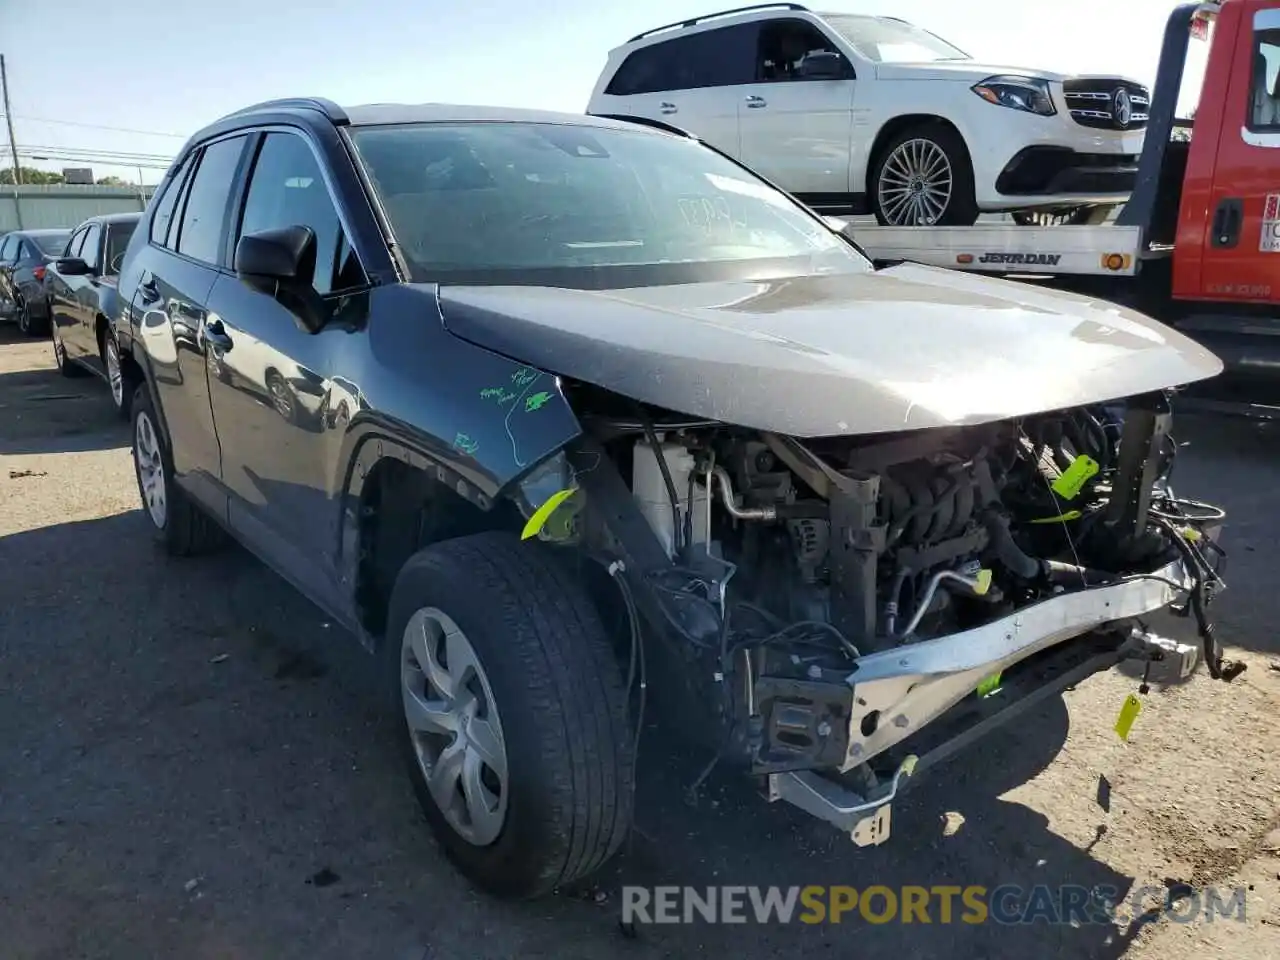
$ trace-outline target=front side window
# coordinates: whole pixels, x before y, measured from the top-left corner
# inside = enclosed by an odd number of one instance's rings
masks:
[[[80,256],[92,271],[100,271],[101,265],[99,261],[102,229],[99,223],[93,223],[87,230],[81,251]]]
[[[84,241],[88,232],[88,228],[81,228],[73,234],[67,245],[64,256],[70,258],[79,258],[82,253],[84,245]]]
[[[136,227],[136,223],[132,222],[111,223],[107,229],[107,237],[105,249],[103,272],[109,276],[118,275],[127,247]]]
[[[1254,33],[1255,43],[1251,94],[1250,127],[1255,130],[1280,131],[1280,10],[1264,10],[1255,14]]]
[[[206,147],[194,174],[182,212],[176,248],[178,252],[208,264],[220,265],[223,259],[221,245],[224,226],[237,170],[245,141],[244,135],[212,143]]]
[[[823,52],[839,53],[833,43],[817,28],[805,21],[788,19],[778,19],[765,22],[760,31],[757,53],[756,75],[759,80],[769,82],[798,80],[803,78],[802,69],[804,62],[811,54]]]
[[[643,267],[646,284],[735,276],[774,269],[794,274],[870,272],[871,264],[809,211],[721,155],[694,142],[656,132],[558,124],[475,122],[356,127],[350,135],[416,279],[508,283],[556,282],[561,285],[608,285],[602,270]]]
[[[363,284],[363,273],[342,228],[337,212],[314,154],[306,142],[298,135],[272,132],[265,136],[252,173],[238,236],[299,225],[309,227],[316,236],[316,259],[312,285],[320,295]]]
[[[851,15],[833,15],[822,18],[869,61],[880,63],[918,63],[971,59],[968,54],[929,32],[900,20],[876,17]]]

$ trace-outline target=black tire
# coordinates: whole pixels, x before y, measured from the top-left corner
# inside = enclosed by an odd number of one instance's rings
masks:
[[[1046,210],[1016,211],[1011,212],[1011,218],[1015,225],[1025,227],[1045,227],[1089,224],[1094,214],[1094,208],[1089,205]]]
[[[222,544],[225,538],[222,528],[196,505],[175,483],[171,454],[161,431],[149,391],[144,383],[136,388],[131,403],[133,434],[131,444],[139,493],[143,506],[143,513],[155,539],[171,556],[192,556],[210,552]],[[159,519],[150,507],[144,483],[140,446],[140,422],[143,418],[147,420],[155,439],[158,456],[160,476],[163,480],[165,505],[163,518]]]
[[[528,899],[595,872],[615,853],[631,825],[634,781],[634,742],[624,684],[612,644],[589,597],[551,549],[504,532],[489,532],[438,543],[415,554],[400,571],[391,596],[383,665],[388,702],[418,801],[449,859],[477,886],[498,897]],[[486,846],[473,845],[454,829],[431,797],[404,716],[401,687],[404,634],[414,613],[434,606],[452,618],[466,635],[488,679],[506,738],[509,789],[505,819],[498,837]]]
[[[912,140],[925,140],[937,146],[945,155],[950,166],[952,182],[950,195],[942,212],[930,226],[967,226],[976,223],[980,213],[976,200],[972,162],[965,141],[954,128],[939,122],[927,122],[910,126],[891,138],[877,150],[868,180],[868,193],[873,212],[881,226],[894,223],[881,207],[881,183],[887,163],[897,149]]]
[[[39,334],[38,325],[31,316],[29,306],[24,298],[20,298],[15,306],[15,321],[19,331],[23,336],[32,337]]]

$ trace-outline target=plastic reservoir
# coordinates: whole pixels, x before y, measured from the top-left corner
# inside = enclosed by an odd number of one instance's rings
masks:
[[[638,506],[657,536],[668,556],[674,556],[674,523],[670,497],[657,456],[649,443],[641,441],[635,445],[633,471],[633,494]],[[659,454],[664,458],[677,495],[679,522],[683,525],[690,508],[690,476],[694,473],[695,459],[681,444],[663,442],[659,434]],[[695,482],[693,488],[692,542],[706,543],[709,508],[708,492],[702,484]]]

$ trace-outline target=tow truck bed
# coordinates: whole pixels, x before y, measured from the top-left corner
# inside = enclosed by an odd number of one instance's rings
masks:
[[[1143,228],[1110,224],[1033,228],[1001,223],[929,228],[876,226],[842,218],[827,218],[854,239],[873,259],[888,261],[907,260],[940,267],[985,273],[1088,276],[1136,276],[1141,261],[1169,256],[1172,248],[1143,249]]]

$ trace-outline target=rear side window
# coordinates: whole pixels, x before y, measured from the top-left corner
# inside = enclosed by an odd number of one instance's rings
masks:
[[[316,257],[312,285],[321,296],[337,290],[363,285],[363,273],[342,228],[336,209],[315,156],[305,140],[298,135],[272,132],[265,137],[250,179],[239,236],[300,225],[310,227],[316,238]]]
[[[1250,107],[1250,128],[1256,130],[1275,131],[1280,129],[1280,10],[1262,10],[1255,14],[1254,29],[1254,47],[1253,80]]]
[[[171,222],[178,198],[182,192],[183,183],[191,155],[187,157],[167,181],[164,190],[156,201],[156,210],[151,220],[149,238],[151,242],[162,245],[166,245]]]
[[[754,81],[758,23],[749,23],[691,34],[636,50],[626,58],[606,88],[606,94],[621,96],[690,89],[748,84]]]
[[[213,143],[206,147],[194,172],[193,179],[182,211],[176,248],[177,252],[208,264],[220,265],[222,261],[222,237],[236,174],[246,137],[239,136]]]

